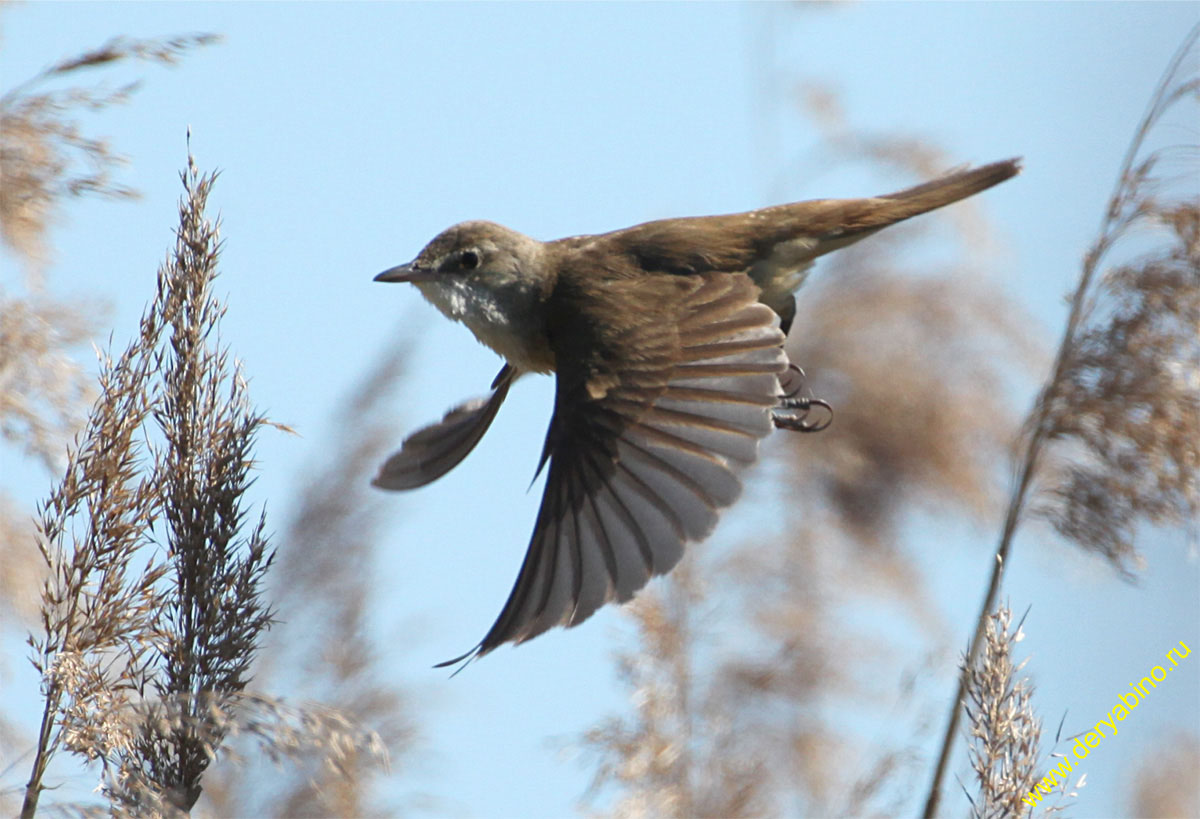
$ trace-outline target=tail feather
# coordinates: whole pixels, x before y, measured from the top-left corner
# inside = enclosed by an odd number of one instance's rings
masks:
[[[715,217],[734,231],[744,230],[751,235],[758,257],[749,268],[750,275],[762,290],[761,300],[780,315],[782,329],[787,332],[795,313],[793,294],[802,284],[813,261],[819,257],[850,245],[892,225],[972,196],[1017,175],[1021,169],[1020,159],[1010,159],[976,168],[951,172],[937,179],[886,195],[865,198],[812,200],[777,206],[732,217]]]
[[[992,163],[978,168],[952,171],[941,177],[879,198],[903,202],[911,206],[912,216],[945,206],[986,190],[1019,174],[1021,170],[1021,160],[1016,158]]]
[[[769,208],[756,213],[781,216],[767,236],[768,244],[786,247],[787,258],[767,260],[796,269],[818,257],[858,241],[882,229],[933,210],[949,205],[976,194],[1013,177],[1021,171],[1020,159],[1011,159],[972,169],[953,171],[937,179],[889,194],[867,198],[814,200]],[[808,241],[806,246],[800,247],[789,244],[797,239]]]

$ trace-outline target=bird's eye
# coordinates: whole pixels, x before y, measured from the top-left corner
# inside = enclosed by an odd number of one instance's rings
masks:
[[[459,257],[459,263],[462,269],[467,270],[475,270],[479,265],[480,261],[478,253],[473,250],[463,250]]]

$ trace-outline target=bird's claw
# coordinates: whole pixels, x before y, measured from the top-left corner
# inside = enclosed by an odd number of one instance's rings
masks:
[[[787,368],[784,373],[780,376],[779,381],[782,391],[782,398],[786,400],[795,398],[804,387],[807,376],[803,369],[794,363],[789,362]],[[794,388],[788,389],[786,385],[791,379],[794,373],[796,380]]]
[[[790,363],[787,371],[780,381],[783,392],[778,409],[772,413],[772,420],[776,428],[792,431],[805,432],[819,432],[829,427],[833,419],[833,408],[827,401],[810,396],[799,396],[805,388],[806,375],[798,365]],[[826,414],[814,421],[808,420],[815,406],[824,410]],[[785,385],[785,381],[792,372],[797,375],[797,383],[789,390]]]

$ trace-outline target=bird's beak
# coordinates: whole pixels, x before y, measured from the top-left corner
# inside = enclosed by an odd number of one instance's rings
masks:
[[[430,269],[417,267],[414,262],[390,268],[373,277],[375,282],[417,282],[428,281],[434,278],[436,272]]]

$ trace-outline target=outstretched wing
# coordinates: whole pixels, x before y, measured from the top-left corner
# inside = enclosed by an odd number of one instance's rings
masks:
[[[426,485],[441,477],[462,461],[476,445],[489,427],[505,397],[516,374],[514,368],[506,364],[493,381],[490,396],[470,400],[451,409],[439,422],[426,426],[407,437],[403,442],[400,450],[389,457],[371,483],[378,487],[391,490],[406,490]]]
[[[556,403],[542,458],[549,472],[537,521],[520,574],[499,618],[475,650],[444,665],[487,653],[504,642],[523,642],[557,625],[577,626],[608,600],[628,601],[652,576],[665,573],[680,559],[685,543],[707,537],[716,523],[718,510],[731,504],[741,491],[736,472],[756,459],[758,441],[772,430],[771,411],[778,401],[778,375],[788,366],[775,313],[757,301],[758,290],[745,275],[714,274],[694,276],[660,275],[588,282],[560,281],[552,298],[550,336],[557,363]]]

